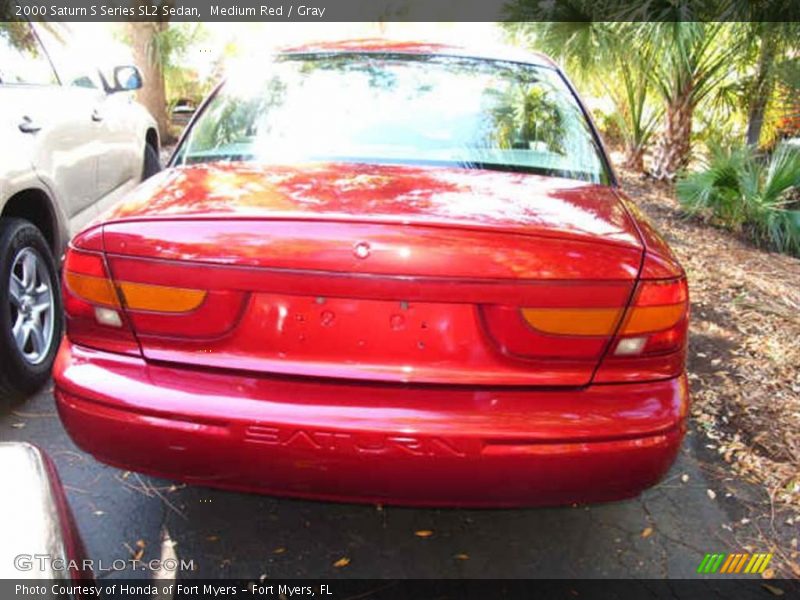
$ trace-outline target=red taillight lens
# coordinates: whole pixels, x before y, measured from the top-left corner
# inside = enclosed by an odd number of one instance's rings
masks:
[[[684,367],[688,326],[689,308],[687,283],[685,278],[665,280],[644,280],[639,282],[631,305],[626,312],[616,337],[594,378],[595,382],[639,381],[678,376]]]
[[[117,292],[107,270],[103,253],[81,250],[71,246],[67,251],[64,266],[62,293],[66,315],[67,335],[71,341],[89,347],[115,352],[140,355],[139,347],[124,317]]]
[[[642,355],[678,351],[686,341],[686,331],[688,312],[688,292],[685,278],[665,281],[642,281],[638,284],[636,293],[631,306],[626,313],[615,342],[613,355]]]
[[[631,293],[633,284],[629,282],[607,282],[567,283],[538,284],[523,307],[499,305],[487,305],[480,308],[488,332],[503,352],[510,357],[527,359],[576,360],[583,361],[592,371],[618,326]]]
[[[634,289],[632,284],[599,283],[548,285],[545,293],[533,298],[529,305],[523,307],[494,305],[481,307],[481,312],[487,331],[503,353],[513,359],[540,361],[531,368],[543,368],[541,361],[547,361],[549,366],[570,361],[577,366],[588,366],[597,382],[641,381],[678,376],[683,369],[688,323],[688,292],[685,278],[639,281]],[[630,297],[631,305],[626,309]]]
[[[122,297],[124,309],[137,336],[143,340],[147,336],[193,339],[208,339],[217,338],[230,332],[238,321],[248,294],[241,291],[222,289],[199,289],[200,287],[213,288],[215,283],[209,280],[210,275],[208,271],[176,262],[152,260],[128,257],[110,256],[109,263],[117,287]]]
[[[65,260],[63,293],[68,320],[68,335],[74,342],[99,349],[140,355],[139,345],[134,335],[202,339],[218,337],[231,329],[240,314],[246,293],[222,290],[209,291],[165,284],[172,281],[181,270],[180,266],[161,264],[133,259],[112,258],[110,266],[102,253],[70,247]],[[143,283],[142,278],[154,280],[159,283]]]

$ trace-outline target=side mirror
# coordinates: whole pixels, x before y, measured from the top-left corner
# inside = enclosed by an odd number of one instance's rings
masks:
[[[114,87],[110,90],[111,92],[130,91],[136,90],[141,88],[143,84],[140,72],[136,66],[130,65],[118,66],[113,69]]]

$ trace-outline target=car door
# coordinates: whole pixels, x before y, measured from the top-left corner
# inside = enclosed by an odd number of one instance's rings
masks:
[[[141,150],[136,141],[141,137],[135,130],[136,123],[131,120],[130,96],[124,93],[113,93],[106,91],[107,86],[97,69],[74,60],[59,70],[63,84],[69,93],[73,94],[78,102],[82,102],[91,108],[92,129],[94,133],[92,144],[96,144],[99,151],[97,156],[96,193],[99,198],[103,198],[133,178],[140,176],[141,166]]]
[[[97,170],[98,160],[103,151],[98,124],[92,118],[92,105],[88,90],[72,89],[62,85],[34,31],[29,23],[12,23],[13,27],[0,29],[0,113],[4,122],[4,129],[14,131],[21,152],[25,152],[38,176],[49,188],[74,227],[79,227],[96,215],[93,205],[99,197],[97,185]]]
[[[33,137],[22,132],[20,128],[20,116],[27,109],[26,88],[18,87],[12,83],[11,67],[7,48],[10,43],[9,39],[11,35],[9,30],[4,30],[0,23],[0,204],[21,188],[27,186],[31,180],[32,168],[30,157],[32,155]]]
[[[140,181],[143,170],[143,155],[146,126],[146,115],[141,106],[135,103],[132,93],[117,85],[117,74],[123,76],[130,71],[124,67],[109,68],[109,62],[96,56],[98,48],[95,43],[85,39],[76,39],[68,36],[54,37],[49,30],[39,31],[64,86],[77,95],[85,95],[85,102],[89,104],[96,134],[93,141],[102,147],[97,164],[97,192],[101,199],[97,206],[101,211],[104,204],[119,197],[119,191]]]
[[[102,120],[107,151],[101,156],[98,167],[98,181],[103,194],[107,194],[132,180],[138,181],[142,173],[143,136],[139,129],[141,124],[136,107],[132,105],[133,99],[130,92],[118,92],[104,95],[98,102],[97,111]]]

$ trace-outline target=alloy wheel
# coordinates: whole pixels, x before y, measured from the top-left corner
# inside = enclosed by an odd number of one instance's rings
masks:
[[[32,365],[40,364],[48,356],[54,337],[54,304],[52,284],[46,263],[37,250],[31,247],[26,247],[19,250],[13,261],[9,279],[9,308],[11,312],[12,333],[17,349],[25,361]]]

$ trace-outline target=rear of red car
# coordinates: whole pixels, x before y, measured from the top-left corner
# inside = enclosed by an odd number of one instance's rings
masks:
[[[349,152],[330,156],[317,145],[313,159],[255,161],[260,129],[283,141],[264,121],[248,125],[248,143],[229,139],[206,144],[215,112],[236,111],[241,105],[213,98],[178,150],[176,167],[149,181],[104,221],[74,239],[63,270],[68,333],[55,367],[59,411],[74,441],[106,463],[194,483],[306,497],[426,505],[505,506],[597,501],[631,496],[657,481],[673,462],[683,434],[688,400],[684,370],[688,306],[685,276],[658,235],[631,213],[599,163],[565,164],[561,150],[578,144],[561,124],[557,153],[541,130],[523,144],[513,141],[454,164],[442,164],[449,145],[414,142],[430,154],[410,164],[391,153],[380,160],[356,159],[373,140],[364,137],[336,138]],[[339,64],[342,53],[302,55],[304,97],[318,80],[343,67],[351,80],[357,70],[386,107],[402,81],[410,80],[427,94],[435,82],[419,82],[419,57],[358,54]],[[408,127],[399,133],[383,128],[396,149],[410,145]],[[461,69],[449,62],[425,65],[425,73]],[[291,97],[293,72],[283,74],[281,94]]]

